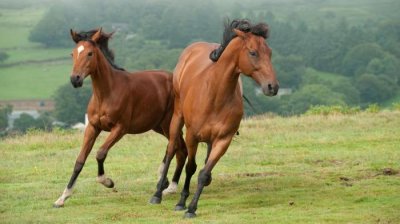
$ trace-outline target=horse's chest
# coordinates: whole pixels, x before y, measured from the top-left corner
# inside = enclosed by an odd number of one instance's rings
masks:
[[[106,113],[96,113],[89,117],[91,123],[95,126],[105,131],[109,131],[115,126],[116,122],[116,121],[110,114]]]

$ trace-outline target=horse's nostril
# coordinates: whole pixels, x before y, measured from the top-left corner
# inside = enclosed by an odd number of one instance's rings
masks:
[[[268,89],[271,90],[273,89],[271,84],[268,84]]]
[[[80,76],[78,76],[80,75],[76,76],[76,80],[80,80]]]

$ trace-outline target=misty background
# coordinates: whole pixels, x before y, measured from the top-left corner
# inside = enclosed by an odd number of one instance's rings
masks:
[[[245,94],[253,104],[254,109],[245,103],[246,116],[265,113],[272,113],[286,116],[302,114],[315,105],[335,105],[364,108],[372,104],[385,108],[400,101],[400,2],[395,0],[374,1],[370,0],[230,0],[215,1],[209,0],[198,1],[190,0],[152,0],[148,1],[130,0],[105,1],[93,0],[78,1],[28,0],[13,1],[9,0],[0,0],[0,100],[41,99],[49,99],[55,101],[55,109],[48,115],[68,123],[81,121],[90,93],[90,84],[79,90],[73,89],[69,82],[69,74],[72,64],[69,54],[74,46],[69,34],[69,28],[80,31],[102,27],[105,32],[116,32],[109,45],[115,52],[116,64],[130,71],[149,69],[163,69],[172,71],[183,48],[195,41],[219,42],[222,37],[223,23],[226,19],[247,18],[254,22],[266,22],[270,28],[270,36],[267,42],[273,50],[273,62],[281,88],[279,97],[268,98],[259,93],[257,86],[249,78],[244,78]],[[65,108],[74,108],[69,111]]]

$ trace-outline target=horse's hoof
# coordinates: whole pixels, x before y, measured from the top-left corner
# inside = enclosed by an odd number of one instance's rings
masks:
[[[60,208],[64,207],[64,204],[53,204],[53,208]]]
[[[175,207],[175,211],[181,211],[186,209],[186,206],[182,205],[176,205]]]
[[[187,212],[186,212],[184,216],[184,218],[195,218],[196,216],[196,214],[195,213]]]
[[[162,199],[158,197],[154,196],[149,200],[151,201],[148,201],[152,204],[160,204]]]
[[[107,178],[107,180],[105,184],[103,185],[106,186],[108,188],[114,188],[114,182],[109,178]]]

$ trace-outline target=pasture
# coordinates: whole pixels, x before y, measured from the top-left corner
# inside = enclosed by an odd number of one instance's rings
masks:
[[[213,171],[213,182],[203,191],[196,218],[191,220],[182,219],[183,212],[172,211],[180,194],[165,196],[161,205],[150,205],[148,201],[154,192],[157,179],[157,169],[162,158],[167,142],[162,136],[152,133],[125,137],[112,148],[105,163],[106,174],[115,181],[117,192],[107,189],[94,181],[97,174],[96,151],[106,134],[100,136],[77,182],[73,196],[67,201],[64,208],[56,209],[51,206],[66,186],[82,141],[83,132],[56,130],[50,133],[31,131],[27,135],[4,138],[0,143],[0,223],[208,223],[400,223],[400,164],[400,111],[388,111],[376,113],[363,112],[352,115],[311,115],[287,118],[262,116],[242,121],[240,135],[236,136],[227,152]],[[198,172],[203,166],[206,148],[203,144],[199,149],[197,158],[198,168],[190,188],[190,200],[195,190]],[[184,181],[181,176],[180,190]],[[173,159],[171,173],[175,166]]]

